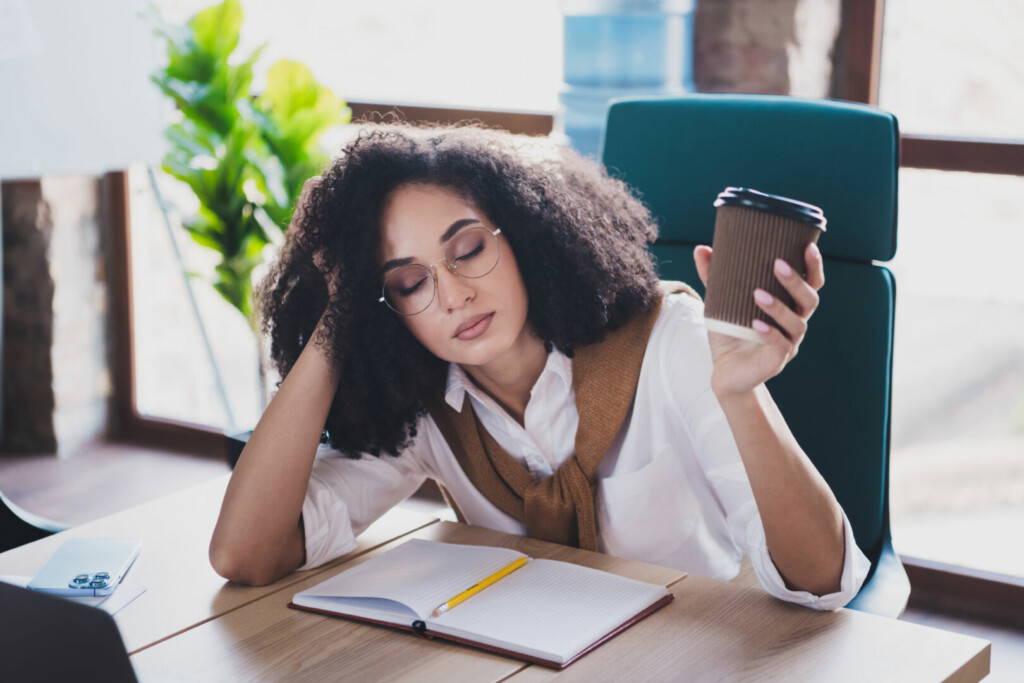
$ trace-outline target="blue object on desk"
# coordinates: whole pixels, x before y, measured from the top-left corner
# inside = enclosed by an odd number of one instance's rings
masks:
[[[638,190],[662,228],[654,249],[661,278],[687,281],[704,294],[691,257],[695,244],[712,244],[716,195],[728,186],[749,187],[811,203],[823,209],[829,225],[818,244],[825,258],[826,285],[799,354],[768,386],[796,438],[831,487],[850,520],[858,544],[872,563],[872,572],[849,608],[895,617],[904,610],[909,594],[909,580],[892,547],[888,503],[892,367],[895,283],[891,270],[874,262],[892,260],[896,248],[898,128],[894,115],[857,103],[778,96],[701,94],[612,100],[600,156],[610,172]]]
[[[89,538],[78,537],[67,539],[50,557],[26,586],[32,590],[71,597],[108,595],[115,590],[136,560],[141,550],[141,541],[135,539],[113,538]]]

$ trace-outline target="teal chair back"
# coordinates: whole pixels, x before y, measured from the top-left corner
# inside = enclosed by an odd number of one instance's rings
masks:
[[[601,157],[609,172],[632,186],[659,221],[661,235],[653,248],[661,278],[687,281],[704,294],[691,257],[695,244],[712,244],[716,195],[727,186],[743,186],[821,206],[829,224],[818,244],[825,258],[826,283],[820,292],[821,300],[797,357],[768,386],[798,441],[830,485],[851,522],[857,543],[872,562],[872,573],[850,607],[895,617],[904,609],[910,588],[904,570],[892,550],[888,511],[888,481],[895,280],[889,269],[874,262],[891,260],[896,252],[898,121],[889,113],[854,103],[754,95],[695,95],[617,99],[610,104]]]

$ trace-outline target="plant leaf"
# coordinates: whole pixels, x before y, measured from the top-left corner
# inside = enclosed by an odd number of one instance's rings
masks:
[[[220,58],[226,59],[238,45],[241,25],[243,17],[243,11],[239,0],[224,0],[219,4],[208,8],[198,13],[189,20],[188,24],[193,31],[196,44],[199,48]]]

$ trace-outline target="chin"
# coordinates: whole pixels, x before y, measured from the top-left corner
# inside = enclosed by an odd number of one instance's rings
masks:
[[[479,340],[479,343],[474,344],[471,348],[465,348],[470,345],[465,343],[463,348],[457,348],[453,350],[451,361],[462,365],[479,366],[486,365],[502,355],[503,352],[507,350],[508,344],[500,345],[494,343],[494,340]],[[454,340],[459,344],[458,340]]]
[[[451,361],[462,365],[479,366],[487,365],[508,351],[513,346],[515,339],[502,325],[493,325],[481,337],[467,342],[452,338],[451,355]],[[494,322],[498,322],[496,316]]]

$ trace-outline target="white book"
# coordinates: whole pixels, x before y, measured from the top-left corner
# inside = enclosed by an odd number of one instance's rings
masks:
[[[293,596],[291,607],[378,623],[475,646],[555,668],[561,668],[674,599],[666,587],[570,563],[544,559],[532,559],[513,549],[412,539]],[[527,558],[528,562],[437,617],[431,615],[437,607],[520,558]]]

